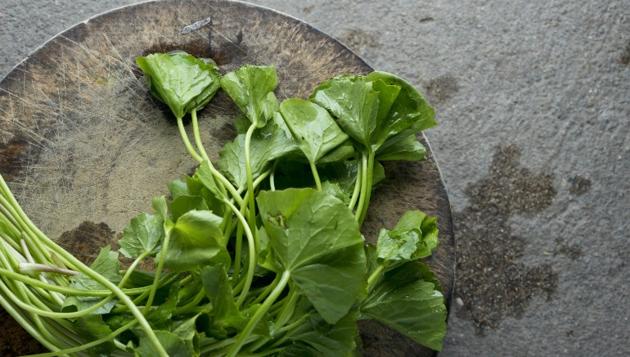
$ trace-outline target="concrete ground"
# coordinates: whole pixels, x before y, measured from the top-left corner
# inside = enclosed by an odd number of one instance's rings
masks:
[[[306,1],[258,0],[254,1],[301,18],[337,38],[364,57],[373,67],[401,74],[423,89],[437,109],[440,127],[427,133],[445,177],[453,207],[458,243],[458,280],[444,356],[630,356],[630,240],[630,0],[561,1],[557,0],[385,1]],[[134,2],[130,0],[0,0],[0,77],[47,39],[76,22],[108,9]]]

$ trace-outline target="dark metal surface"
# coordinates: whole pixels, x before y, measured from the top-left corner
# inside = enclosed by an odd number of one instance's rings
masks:
[[[210,1],[161,1],[126,7],[95,17],[56,36],[15,68],[0,84],[0,170],[33,220],[52,237],[72,237],[88,242],[100,242],[114,237],[136,213],[149,209],[151,197],[165,192],[167,182],[192,169],[194,163],[188,159],[167,112],[152,101],[133,63],[135,57],[149,52],[182,49],[199,56],[213,57],[225,72],[247,63],[276,65],[279,76],[278,97],[306,96],[317,83],[340,73],[364,73],[372,70],[364,61],[333,39],[300,21],[264,8],[236,2]],[[429,154],[429,160],[421,163],[404,163],[387,166],[388,181],[376,190],[365,230],[368,239],[374,239],[378,228],[384,226],[391,227],[406,209],[418,208],[439,217],[442,244],[430,262],[450,297],[454,276],[454,244],[449,203],[436,163]],[[214,159],[223,144],[234,136],[233,119],[237,110],[222,93],[200,114],[204,136]],[[375,356],[432,355],[405,338],[373,324],[365,324],[361,327],[366,354]],[[19,331],[10,327],[11,334],[0,335],[0,346],[14,346],[3,350],[3,355],[31,352]],[[101,228],[93,233],[74,234],[78,227],[94,225],[93,221]],[[88,249],[85,244],[74,249]]]

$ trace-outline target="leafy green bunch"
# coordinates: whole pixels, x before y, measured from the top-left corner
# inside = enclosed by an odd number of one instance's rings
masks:
[[[140,213],[125,227],[117,252],[107,245],[88,267],[41,233],[21,209],[4,181],[0,180],[0,303],[19,323],[51,352],[39,356],[73,355],[202,356],[338,356],[354,355],[359,347],[357,320],[376,320],[430,348],[440,350],[445,332],[446,307],[439,283],[422,259],[429,257],[439,244],[436,219],[416,210],[407,212],[391,230],[381,229],[375,246],[366,242],[359,228],[366,216],[374,185],[385,178],[382,160],[423,160],[426,151],[415,134],[435,124],[433,110],[413,87],[400,78],[385,72],[336,77],[318,85],[308,99],[292,98],[279,102],[274,93],[278,80],[274,67],[248,65],[221,76],[215,63],[180,51],[137,58],[137,63],[147,78],[152,94],[169,107],[175,117],[184,146],[198,165],[193,174],[170,182],[169,195],[153,198],[153,213]],[[235,122],[238,135],[223,147],[215,166],[203,145],[197,115],[221,88],[242,112]],[[189,114],[192,128],[192,142],[183,119]]]

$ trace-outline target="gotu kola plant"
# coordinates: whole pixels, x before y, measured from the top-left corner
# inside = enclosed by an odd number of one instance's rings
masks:
[[[198,164],[193,174],[168,183],[169,194],[152,199],[153,213],[139,213],[123,231],[118,252],[104,246],[96,259],[88,266],[57,245],[29,220],[4,181],[0,179],[0,305],[51,352],[39,356],[73,355],[206,356],[341,356],[354,354],[358,347],[357,320],[374,319],[430,348],[440,350],[445,332],[446,307],[439,283],[422,259],[429,257],[438,245],[436,219],[418,211],[408,211],[392,229],[381,229],[376,246],[366,243],[360,230],[368,208],[373,186],[386,177],[381,160],[423,160],[426,151],[415,134],[434,125],[433,111],[416,90],[404,80],[385,72],[335,77],[319,85],[308,99],[290,98],[279,103],[274,93],[278,80],[274,67],[248,65],[221,76],[216,65],[211,61],[180,52],[142,56],[136,60],[146,77],[152,94],[172,110],[184,147]],[[215,166],[203,145],[197,114],[221,88],[243,114],[236,119],[237,136],[222,148]],[[192,141],[183,120],[188,114],[191,119]],[[131,262],[124,268],[120,267],[120,254]]]

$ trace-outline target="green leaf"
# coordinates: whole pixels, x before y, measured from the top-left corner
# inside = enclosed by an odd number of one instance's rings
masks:
[[[309,162],[316,162],[327,153],[338,146],[345,141],[348,137],[337,125],[326,109],[316,104],[309,101],[297,98],[284,100],[280,106],[280,112],[290,130],[291,130],[294,139],[297,143]]]
[[[329,187],[329,192],[335,196],[343,200],[341,197],[351,197],[355,185],[355,181],[357,177],[358,163],[356,160],[346,160],[348,161],[336,162],[321,166],[320,171],[320,176],[331,184],[337,185],[344,193],[343,196],[337,189],[337,187]],[[373,173],[373,186],[379,183],[386,178],[385,177],[384,167],[379,162],[375,162]]]
[[[338,162],[347,160],[355,156],[355,150],[350,140],[347,140],[336,148],[331,151],[320,159],[318,161],[319,164],[324,164]]]
[[[401,87],[394,84],[390,85],[381,80],[376,80],[372,82],[372,86],[375,91],[377,91],[379,99],[379,108],[377,118],[377,130],[381,129],[386,121],[386,119],[392,106],[396,100],[401,91]]]
[[[259,251],[257,263],[259,267],[264,269],[268,271],[272,271],[277,273],[283,271],[277,264],[274,258],[273,259],[273,254],[269,246],[269,238],[263,226],[258,229]]]
[[[144,287],[149,285],[153,282],[154,278],[154,274],[151,272],[144,271],[136,269],[130,275],[125,285],[125,287],[131,288],[136,287]]]
[[[194,176],[184,176],[183,179],[178,179],[169,183],[169,189],[173,200],[167,205],[171,210],[172,220],[176,220],[182,215],[191,210],[210,210],[219,215],[224,214],[225,206],[222,200],[223,194],[219,189],[212,174],[208,163],[204,161],[200,165],[195,171]]]
[[[374,186],[385,180],[386,176],[385,174],[385,170],[383,166],[380,162],[376,161],[375,161],[372,177],[373,183],[372,181],[373,186]]]
[[[203,186],[211,192],[217,199],[222,199],[223,195],[219,189],[214,178],[208,162],[204,160],[196,170],[194,177],[196,179],[203,184]]]
[[[329,195],[341,200],[345,204],[349,204],[351,196],[351,192],[345,190],[341,187],[339,183],[329,181],[325,181],[322,185],[322,191]]]
[[[365,278],[366,268],[362,237],[353,215],[343,202],[325,193],[306,188],[270,192],[265,190],[258,195],[258,202],[263,223],[270,240],[269,244],[279,265],[286,271],[290,272],[291,280],[308,299],[328,323],[335,323],[347,314],[366,284]]]
[[[375,71],[367,75],[365,78],[373,83],[373,88],[379,92],[379,97],[381,100],[381,105],[379,109],[379,122],[374,134],[373,143],[376,148],[380,147],[387,139],[400,133],[408,129],[413,129],[413,134],[436,125],[434,110],[411,84],[401,78],[386,72]],[[388,104],[389,108],[386,115],[383,114]],[[393,101],[389,104],[397,90],[398,92]]]
[[[252,169],[253,176],[257,177],[265,170],[270,162],[297,150],[297,145],[292,139],[290,132],[284,130],[282,126],[286,126],[282,118],[277,114],[264,128],[255,130],[252,137],[250,149],[251,158],[250,162]],[[240,134],[231,142],[225,145],[221,151],[218,166],[228,179],[238,187],[243,187],[246,185],[245,148],[245,135]]]
[[[402,282],[405,279],[410,282],[412,281],[421,280],[428,282],[433,283],[436,291],[444,292],[440,282],[435,274],[431,270],[429,266],[425,263],[417,260],[418,261],[414,261],[406,263],[397,270],[397,274],[401,277],[394,276],[395,279]]]
[[[185,114],[203,108],[214,95],[220,86],[218,69],[211,60],[197,58],[182,51],[167,53],[158,53],[136,58],[136,63],[148,78],[150,83],[151,93],[168,106],[177,118],[182,118]]]
[[[175,321],[173,324],[172,332],[178,336],[186,341],[192,341],[195,337],[197,333],[196,326],[196,321],[200,315],[197,315],[182,321]]]
[[[376,159],[383,161],[420,161],[426,159],[426,149],[417,139],[414,133],[403,133],[401,138],[392,138],[385,143],[387,146],[383,145],[376,153]]]
[[[164,264],[166,268],[176,271],[183,271],[193,269],[197,267],[213,263],[229,261],[229,256],[225,248],[225,244],[222,232],[220,227],[222,219],[208,211],[192,210],[182,215],[175,223],[171,233],[171,238],[167,253],[164,258]]]
[[[358,170],[358,162],[355,160],[350,160],[348,161],[337,162],[326,165],[322,165],[320,172],[321,178],[337,184],[337,185],[351,197],[354,188]]]
[[[62,312],[74,312],[82,310],[89,308],[98,303],[104,298],[102,297],[96,297],[74,296],[67,296],[64,300],[61,309]],[[98,308],[91,313],[94,315],[102,315],[110,313],[116,304],[116,300],[112,300]],[[70,287],[81,288],[80,286],[76,285],[72,285]]]
[[[379,109],[379,97],[378,92],[373,89],[371,83],[358,76],[340,76],[327,81],[319,85],[315,90],[310,99],[325,108],[333,114],[344,131],[360,143],[366,147],[370,147],[372,134],[376,127],[376,122]]]
[[[73,321],[74,329],[87,341],[98,339],[113,333],[111,329],[103,320],[102,316],[98,315],[88,315]],[[91,355],[110,355],[115,348],[113,341],[108,341],[108,342],[100,344],[90,349]]]
[[[258,66],[246,65],[238,69],[223,76],[221,80],[221,87],[232,99],[239,108],[253,124],[260,128],[264,126],[277,110],[278,105],[277,100],[273,92],[277,85],[277,75],[274,66]]]
[[[187,346],[192,346],[194,352],[193,355],[198,356],[200,355],[200,339],[206,335],[197,331],[197,322],[202,314],[198,314],[194,316],[184,320],[174,321],[171,327],[171,332],[179,337],[184,340]]]
[[[119,242],[120,248],[120,253],[129,258],[135,258],[145,253],[152,255],[156,254],[164,237],[163,220],[158,216],[145,213],[141,214],[133,218],[124,230],[123,235]]]
[[[292,344],[286,344],[284,349],[280,352],[279,356],[287,357],[292,356],[298,357],[341,356],[353,356],[356,349],[356,343],[358,332],[355,314],[349,313],[335,324],[329,324],[316,314],[311,313],[311,316],[302,324],[289,333],[288,339]]]
[[[169,204],[173,221],[178,219],[181,215],[193,209],[200,210],[210,210],[218,214],[222,214],[225,208],[221,198],[223,195],[216,185],[207,162],[203,162],[196,170],[193,176],[185,176],[183,180],[179,179],[173,181],[169,183],[169,188],[173,201]]]
[[[152,306],[151,310],[146,317],[148,321],[154,329],[163,329],[168,327],[173,317],[173,315],[180,301],[180,291],[182,287],[179,281],[176,281],[167,287],[162,287],[162,293],[166,290],[165,297],[162,298],[159,304]],[[139,327],[135,328],[139,331]]]
[[[169,192],[171,193],[171,199],[175,199],[181,196],[189,194],[188,187],[187,183],[179,178],[168,183]]]
[[[237,307],[233,292],[232,287],[225,269],[222,265],[217,265],[213,266],[207,266],[202,269],[201,274],[203,287],[212,305],[212,313],[214,328],[222,330],[229,328],[236,328],[240,329],[246,320]]]
[[[442,293],[436,289],[435,284],[429,281],[418,280],[419,276],[423,276],[424,272],[415,273],[416,262],[412,262],[386,273],[384,277],[363,303],[361,309],[362,318],[374,319],[390,327],[411,338],[418,343],[435,350],[441,350],[443,341],[446,331],[446,316],[447,312]]]
[[[413,210],[405,213],[391,232],[386,229],[382,229],[379,234],[377,245],[377,252],[378,258],[388,263],[386,264],[415,260],[430,256],[437,246],[438,242],[438,229],[435,217],[430,217],[418,210]]]
[[[112,251],[110,246],[106,246],[100,249],[99,255],[95,259],[90,266],[91,269],[97,272],[113,283],[118,283],[121,279],[119,272],[120,266],[118,252]],[[103,286],[90,278],[82,274],[80,274],[73,279],[72,286],[80,289],[95,290],[103,289]]]
[[[110,246],[106,246],[101,249],[99,254],[89,267],[99,273],[114,284],[120,283],[121,278],[119,273],[120,267],[118,252],[112,251]],[[67,312],[76,311],[87,308],[101,301],[103,297],[68,296],[63,302],[62,310]],[[100,284],[82,273],[72,278],[70,285],[71,287],[84,290],[99,290],[105,288]],[[94,314],[105,314],[110,312],[117,301],[113,300],[103,306],[95,310]]]
[[[199,353],[195,351],[192,341],[183,338],[172,332],[161,330],[155,330],[155,334],[167,353],[171,357],[186,357],[199,356]],[[155,356],[160,355],[153,345],[145,335],[141,335],[139,342],[139,345],[135,350],[138,356]]]
[[[154,197],[152,200],[152,207],[154,211],[158,214],[163,221],[167,221],[169,219],[168,214],[168,205],[165,196],[157,196],[159,197]]]
[[[210,210],[205,200],[201,196],[193,195],[180,195],[172,201],[170,205],[170,209],[172,216],[172,220],[177,220],[181,216],[186,213],[192,210]]]

